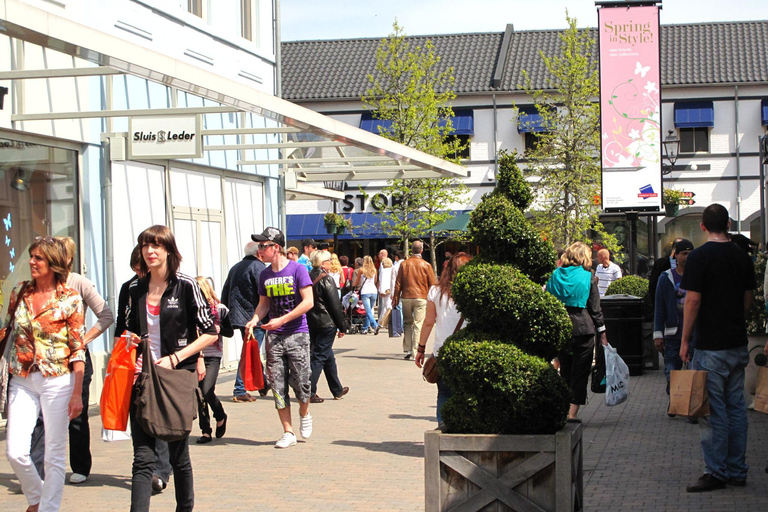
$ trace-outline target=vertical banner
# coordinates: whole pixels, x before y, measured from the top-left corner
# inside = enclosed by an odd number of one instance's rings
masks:
[[[600,71],[602,205],[604,210],[616,212],[629,211],[660,211],[662,196],[662,171],[659,26],[659,10],[657,6],[638,6],[634,7],[604,7],[598,10]]]

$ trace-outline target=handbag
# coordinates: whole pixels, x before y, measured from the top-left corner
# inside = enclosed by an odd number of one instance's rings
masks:
[[[687,363],[685,363],[682,370],[671,370],[670,375],[669,408],[667,413],[689,417],[700,417],[709,415],[709,409],[707,385],[708,371],[694,370],[687,369]]]
[[[113,348],[107,367],[106,374],[100,399],[100,413],[104,429],[111,431],[125,431],[128,425],[130,401],[135,370],[136,350],[124,335],[129,331],[125,331]]]
[[[768,414],[768,367],[763,366],[758,368],[754,404],[754,410],[760,412]]]
[[[137,422],[148,435],[164,441],[175,441],[184,439],[191,433],[193,421],[197,418],[198,405],[203,399],[198,385],[196,373],[192,371],[168,369],[153,363],[147,334],[146,313],[140,313],[140,320],[142,333],[142,370],[135,383],[133,405]],[[146,295],[139,300],[138,311],[146,312]]]
[[[628,400],[629,392],[629,370],[627,365],[618,354],[617,350],[609,344],[603,347],[605,353],[606,381],[606,389],[605,402],[607,406],[613,406],[618,405]]]
[[[240,374],[246,391],[256,391],[264,388],[263,370],[261,361],[259,344],[253,335],[252,331],[248,331],[242,349],[240,369]]]
[[[422,375],[424,380],[432,384],[436,384],[440,377],[439,370],[437,364],[437,358],[433,355],[431,355],[426,358],[422,367]],[[465,318],[461,316],[453,332],[454,334],[460,330]]]
[[[606,393],[606,381],[605,360],[601,344],[597,342],[596,347],[595,365],[591,372],[591,385],[590,387],[592,392],[598,394]]]
[[[10,373],[9,364],[13,343],[9,343],[13,330],[13,325],[15,318],[15,314],[18,304],[22,299],[27,287],[28,282],[24,282],[21,287],[14,303],[10,304],[7,314],[9,321],[7,325],[0,329],[0,415],[3,419],[7,419],[8,388],[10,379]]]

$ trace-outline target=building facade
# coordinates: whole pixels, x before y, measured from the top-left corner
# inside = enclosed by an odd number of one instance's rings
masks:
[[[691,239],[698,245],[705,240],[698,226],[702,208],[715,201],[727,207],[733,220],[732,228],[760,242],[760,169],[758,137],[765,135],[768,122],[768,21],[661,26],[662,137],[671,132],[681,140],[681,154],[671,173],[664,176],[664,186],[692,193],[693,204],[681,206],[677,216],[639,216],[638,253],[645,260],[659,255],[663,247],[678,235]],[[462,127],[470,149],[464,164],[470,172],[464,183],[470,188],[470,208],[495,186],[496,156],[501,150],[516,151],[524,157],[525,149],[535,138],[537,113],[531,96],[526,93],[524,70],[534,90],[547,88],[547,73],[539,51],[548,56],[559,53],[561,30],[517,31],[509,24],[504,32],[407,37],[412,46],[422,46],[429,39],[444,68],[453,67],[455,77],[454,124]],[[358,127],[379,132],[360,100],[369,85],[367,74],[375,69],[375,53],[381,38],[344,40],[287,42],[282,44],[282,78],[284,98]],[[331,201],[293,202],[289,207],[289,222],[307,221],[332,209]],[[356,215],[373,216],[378,206],[358,201],[358,187],[347,193],[346,210]],[[604,215],[604,223],[627,246],[629,225],[623,215]],[[377,195],[386,183],[381,180],[360,185],[370,197]],[[593,39],[597,38],[596,30],[590,29]]]

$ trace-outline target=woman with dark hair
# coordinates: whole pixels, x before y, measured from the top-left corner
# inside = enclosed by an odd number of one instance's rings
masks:
[[[130,285],[126,321],[134,346],[142,342],[137,332],[146,337],[152,361],[142,361],[142,357],[137,358],[137,373],[143,364],[156,364],[165,368],[191,372],[195,372],[199,353],[207,346],[215,342],[217,334],[209,306],[195,280],[178,272],[181,260],[173,234],[166,226],[155,225],[145,230],[137,237],[142,256],[138,272],[145,275]],[[131,512],[149,511],[153,472],[155,439],[146,433],[138,423],[134,410],[135,390],[131,402],[131,425],[134,453],[132,472]],[[181,440],[167,442],[174,476],[177,511],[192,511],[194,506],[194,493],[192,469],[188,446],[188,436]]]
[[[588,378],[593,358],[596,333],[599,334],[602,345],[607,345],[603,315],[601,309],[597,280],[590,270],[592,265],[591,248],[582,242],[575,242],[569,246],[561,257],[562,266],[556,268],[546,286],[546,291],[553,295],[565,306],[573,325],[572,339],[570,345],[558,354],[560,365],[560,373],[570,387],[573,401],[570,406],[568,419],[575,419],[581,404],[586,404]]]
[[[335,399],[339,399],[350,391],[348,387],[343,387],[338,377],[336,361],[333,351],[333,344],[337,334],[339,338],[344,336],[348,327],[334,280],[330,272],[332,267],[330,253],[326,251],[314,251],[310,258],[313,268],[309,275],[312,282],[314,304],[311,310],[306,314],[310,337],[311,394],[310,403],[321,403],[325,400],[317,395],[317,384],[321,373],[325,372],[328,387]]]
[[[426,345],[433,328],[436,326],[436,334],[432,352],[434,357],[439,357],[439,352],[444,342],[456,329],[461,327],[462,318],[457,310],[451,295],[452,282],[459,268],[470,261],[471,257],[463,252],[459,252],[448,260],[437,284],[431,287],[427,296],[427,307],[426,316],[422,328],[415,361],[417,367],[422,368],[425,358]],[[441,409],[452,393],[447,384],[440,378],[437,382],[438,393],[437,398],[437,418],[438,424],[442,423],[441,416]]]
[[[50,237],[38,237],[29,249],[31,280],[16,287],[11,295],[9,311],[16,308],[12,319],[9,315],[4,324],[5,329],[12,329],[9,341],[9,371],[11,376],[8,395],[8,415],[6,445],[7,457],[19,480],[29,505],[27,512],[58,510],[62,499],[66,467],[67,429],[70,421],[82,412],[82,388],[84,368],[84,320],[82,299],[78,293],[67,286],[68,265],[66,251],[62,243]],[[45,482],[41,479],[30,457],[30,440],[41,409],[44,420],[46,446],[45,455]]]

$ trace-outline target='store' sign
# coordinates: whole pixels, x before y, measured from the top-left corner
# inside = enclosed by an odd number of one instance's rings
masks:
[[[129,119],[128,154],[128,159],[162,159],[195,158],[202,157],[202,139],[200,133],[200,115],[182,115],[180,116],[158,116],[138,117]]]

